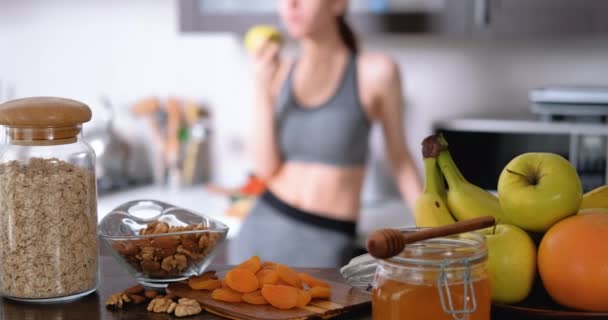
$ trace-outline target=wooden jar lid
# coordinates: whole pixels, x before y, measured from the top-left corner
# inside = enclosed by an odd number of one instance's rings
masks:
[[[90,121],[92,114],[90,108],[85,104],[74,100],[54,97],[32,97],[8,101],[0,105],[0,124],[9,127],[8,135],[13,140],[23,141],[58,140],[57,143],[66,142],[73,140],[81,131],[79,125],[86,122]]]
[[[92,114],[90,109],[87,105],[77,101],[69,99],[50,97],[33,97],[14,100],[0,104],[0,125],[4,125],[12,127],[30,127],[35,128],[66,127],[75,126],[90,121]]]

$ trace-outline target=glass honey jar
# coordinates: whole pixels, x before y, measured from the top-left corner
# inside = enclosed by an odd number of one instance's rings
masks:
[[[431,239],[407,245],[401,254],[395,257],[377,262],[372,291],[372,314],[374,320],[490,320],[491,294],[490,279],[487,269],[487,249],[483,235],[475,233],[464,233],[459,235]]]

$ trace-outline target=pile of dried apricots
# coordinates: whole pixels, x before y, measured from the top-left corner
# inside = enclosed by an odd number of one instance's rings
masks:
[[[223,279],[218,279],[214,272],[207,272],[197,277],[193,277],[188,280],[188,285],[194,290],[205,290],[212,291],[211,295],[214,300],[229,302],[243,302],[255,305],[262,305],[269,304],[276,308],[285,310],[297,307],[304,307],[309,304],[312,299],[322,299],[329,300],[331,296],[331,288],[328,283],[304,273],[298,273],[289,267],[284,265],[272,262],[262,262],[258,256],[254,256],[227,272]],[[309,289],[304,289],[305,284]]]

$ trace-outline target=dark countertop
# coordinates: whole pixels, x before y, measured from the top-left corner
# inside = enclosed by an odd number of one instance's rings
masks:
[[[143,319],[160,320],[179,319],[166,314],[158,314],[150,313],[145,310],[146,304],[131,306],[126,310],[118,311],[111,311],[106,309],[105,302],[108,296],[136,284],[135,280],[110,256],[102,254],[100,258],[100,285],[96,292],[78,300],[69,303],[51,304],[28,304],[5,299],[0,299],[0,320],[19,320],[23,319],[32,320],[84,320],[139,320]],[[342,277],[337,269],[307,269],[306,272],[314,276],[342,283]],[[204,312],[197,316],[185,318],[186,319],[222,320],[223,318]],[[366,314],[344,316],[339,319],[358,320],[371,320],[371,316]],[[493,314],[492,320],[511,319],[506,315]],[[226,268],[219,266],[209,268],[219,270]]]
[[[29,304],[2,298],[0,302],[0,319],[5,320],[83,320],[140,320],[145,319],[158,320],[181,319],[165,314],[156,314],[145,311],[147,304],[131,306],[126,310],[116,311],[106,310],[105,301],[111,294],[119,292],[138,283],[110,256],[102,255],[100,259],[100,285],[96,292],[78,300],[69,303],[51,304]],[[340,282],[342,278],[337,269],[307,269],[306,272],[323,278]],[[185,319],[224,320],[226,319],[204,312],[197,316],[184,318]],[[365,320],[370,320],[371,316],[364,315],[360,316],[352,316],[340,319]],[[211,265],[210,269],[219,270],[226,268]]]

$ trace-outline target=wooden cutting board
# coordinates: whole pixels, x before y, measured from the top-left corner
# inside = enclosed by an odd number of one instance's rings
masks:
[[[324,300],[313,300],[309,305],[304,308],[296,308],[288,310],[282,310],[276,309],[268,305],[252,305],[245,303],[231,303],[213,300],[210,291],[200,291],[192,290],[186,283],[182,282],[170,284],[167,289],[168,292],[180,298],[186,298],[193,299],[199,302],[203,308],[207,311],[229,319],[240,320],[295,320],[318,319],[329,319],[348,312],[369,312],[371,309],[371,296],[369,293],[337,282],[327,281],[332,286],[332,296],[330,301]]]

